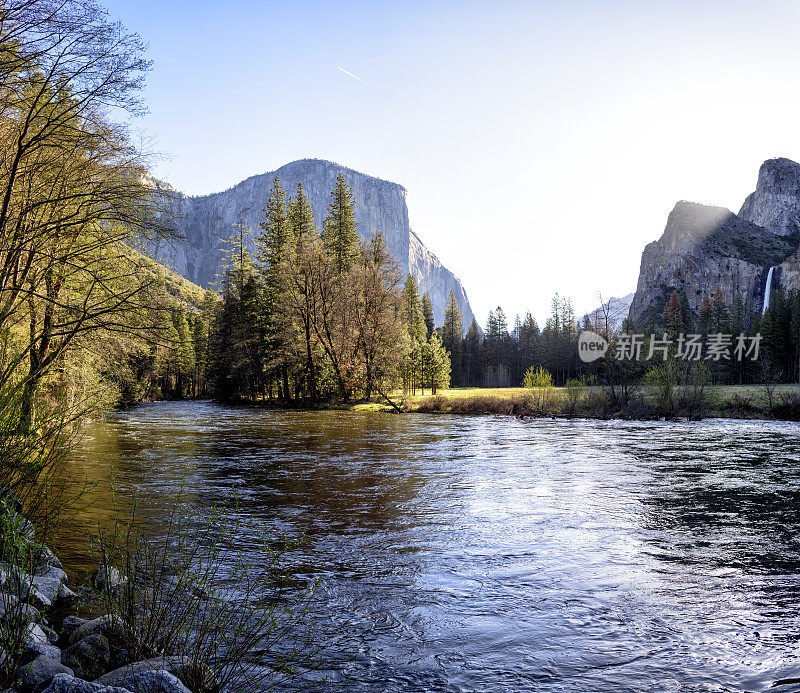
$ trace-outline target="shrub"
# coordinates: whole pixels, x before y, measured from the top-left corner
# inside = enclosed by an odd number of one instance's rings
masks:
[[[541,414],[545,414],[552,413],[555,408],[557,398],[555,394],[552,375],[546,370],[540,367],[537,368],[531,367],[526,371],[523,381],[523,386],[531,390],[531,395],[529,399],[530,406],[534,413]]]
[[[750,397],[744,396],[738,394],[734,394],[722,403],[721,408],[725,413],[735,417],[746,417],[751,416],[760,412],[759,407],[755,405]]]
[[[283,555],[293,546],[271,542],[264,533],[254,540],[252,528],[246,528],[234,507],[213,510],[206,521],[197,520],[194,512],[179,499],[170,513],[164,531],[157,537],[150,536],[139,526],[134,502],[133,517],[122,518],[115,529],[99,536],[100,567],[104,574],[118,574],[118,580],[105,580],[100,594],[107,613],[122,623],[121,636],[134,661],[161,655],[181,656],[188,662],[184,682],[197,692],[208,688],[209,672],[217,690],[265,690],[292,676],[298,666],[309,666],[316,652],[309,614],[315,584],[308,588],[298,607],[292,609],[284,597],[280,571]]]
[[[579,400],[585,389],[585,385],[583,380],[572,378],[567,380],[565,384],[566,398],[564,409],[565,413],[571,416],[575,414]]]
[[[0,652],[4,653],[0,661],[0,684],[4,687],[13,687],[19,667],[27,663],[23,659],[24,648],[30,638],[35,608],[31,603],[33,574],[43,554],[44,547],[34,540],[32,524],[18,513],[17,502],[7,495],[0,500],[0,557],[2,561],[2,591],[0,595],[0,608],[3,612],[0,618]]]
[[[800,421],[800,396],[794,393],[788,393],[779,395],[777,403],[772,406],[772,414],[779,419],[791,421]]]
[[[524,375],[523,383],[523,387],[530,388],[553,388],[553,380],[552,375],[546,370],[541,367],[535,368],[531,366]]]

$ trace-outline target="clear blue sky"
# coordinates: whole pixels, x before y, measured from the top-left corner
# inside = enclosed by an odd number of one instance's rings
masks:
[[[155,164],[155,173],[188,194],[209,193],[301,157],[326,158],[406,186],[412,226],[431,250],[462,279],[479,320],[498,303],[511,316],[529,310],[543,323],[554,290],[572,297],[579,311],[595,306],[597,292],[618,296],[634,290],[643,246],[660,235],[674,202],[685,199],[737,209],[753,187],[761,160],[779,155],[800,161],[800,8],[794,3],[746,2],[484,2],[169,2],[113,0],[108,10],[149,42],[154,65],[146,94],[151,114],[137,123],[154,149],[166,155]]]

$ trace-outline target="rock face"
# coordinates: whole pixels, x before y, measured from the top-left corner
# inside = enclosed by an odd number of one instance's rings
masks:
[[[800,165],[788,159],[780,158],[765,161],[760,168],[756,191],[748,196],[739,212],[739,216],[746,220],[780,234],[789,236],[800,233]]]
[[[634,297],[634,293],[630,293],[620,298],[612,297],[590,312],[583,315],[579,320],[579,324],[582,325],[588,320],[590,324],[602,330],[608,322],[608,329],[612,331],[620,329],[624,320],[628,315],[632,301]]]
[[[320,225],[327,213],[327,206],[337,177],[340,172],[352,190],[356,203],[356,216],[359,234],[366,239],[378,230],[382,233],[388,248],[399,263],[404,273],[412,272],[421,291],[429,291],[437,324],[441,324],[450,289],[454,290],[461,309],[465,328],[469,325],[473,316],[466,294],[459,280],[428,250],[411,230],[406,202],[406,190],[401,185],[366,175],[331,162],[313,159],[304,159],[287,164],[275,171],[250,177],[224,192],[198,197],[191,197],[173,193],[181,239],[161,243],[155,250],[156,259],[172,268],[186,278],[204,287],[214,283],[221,257],[221,239],[230,236],[239,220],[258,232],[258,223],[264,220],[264,208],[275,177],[279,178],[288,195],[293,195],[301,182]]]
[[[719,290],[730,307],[740,298],[747,319],[761,312],[769,269],[773,266],[772,288],[800,288],[800,258],[797,253],[800,236],[800,165],[785,159],[768,160],[761,166],[756,191],[749,196],[738,215],[726,209],[682,201],[676,204],[669,216],[666,227],[660,239],[647,245],[643,253],[637,289],[628,315],[636,326],[656,325],[661,322],[663,309],[675,289],[684,297],[695,315],[703,298]]]

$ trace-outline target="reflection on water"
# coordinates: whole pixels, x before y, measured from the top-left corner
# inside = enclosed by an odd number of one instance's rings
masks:
[[[143,406],[95,425],[73,463],[98,483],[91,510],[60,539],[68,569],[79,573],[90,568],[82,537],[109,520],[108,480],[115,476],[123,505],[135,488],[154,523],[183,486],[200,515],[236,489],[240,511],[265,523],[277,536],[308,537],[309,543],[290,555],[293,575],[301,582],[321,578],[317,623],[325,637],[326,691],[756,691],[769,689],[776,680],[800,675],[800,428],[797,424],[719,421],[692,424],[576,421],[523,421],[494,417],[399,416],[342,412],[276,412],[199,403],[161,403]],[[784,685],[775,691],[800,690],[800,686]]]

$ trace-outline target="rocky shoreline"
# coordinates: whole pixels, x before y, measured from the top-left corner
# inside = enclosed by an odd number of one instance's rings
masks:
[[[3,556],[0,566],[0,640],[9,643],[18,638],[18,653],[0,652],[7,663],[16,657],[19,665],[13,686],[0,693],[170,693],[191,693],[182,679],[194,683],[194,692],[210,693],[217,689],[210,671],[197,678],[190,659],[182,657],[158,657],[141,661],[131,661],[124,624],[118,616],[106,614],[93,619],[84,619],[75,614],[80,595],[68,586],[68,578],[59,559],[49,547],[37,543],[36,556],[26,570]],[[20,514],[18,504],[6,497],[0,503],[5,525],[17,527],[32,545],[35,540],[34,526]],[[92,587],[81,590],[88,597],[124,586],[124,578],[113,568],[101,569],[93,576]]]

